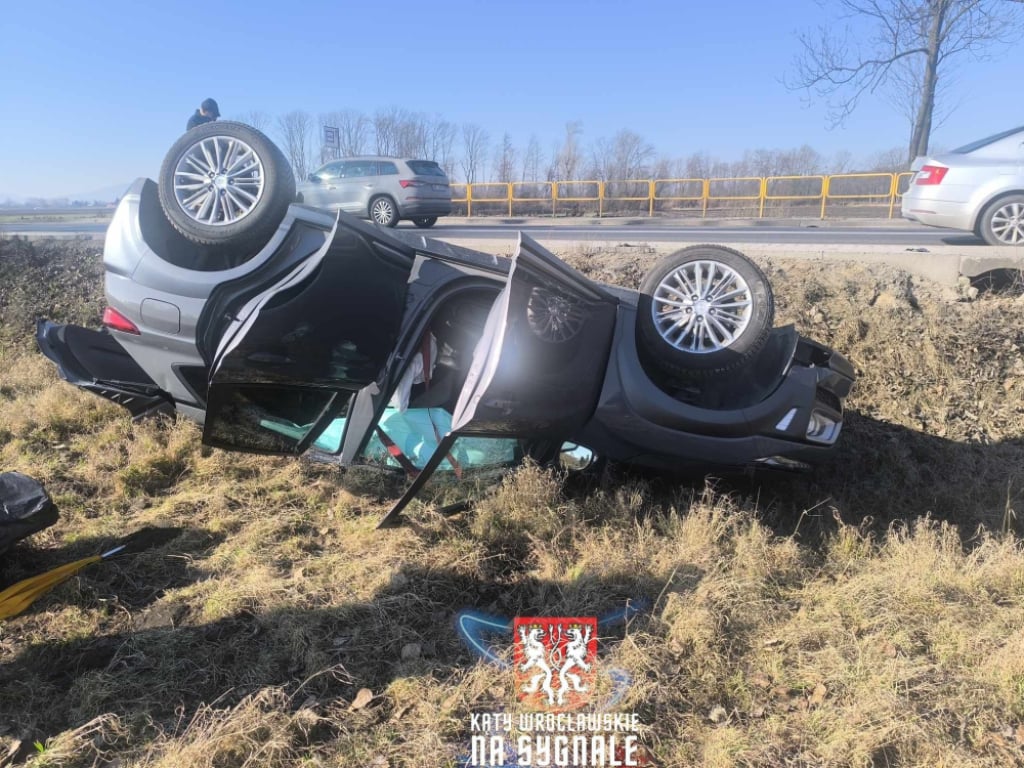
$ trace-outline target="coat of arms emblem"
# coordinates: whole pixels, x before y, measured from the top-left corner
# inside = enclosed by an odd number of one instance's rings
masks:
[[[586,704],[590,698],[597,674],[595,665],[597,653],[597,619],[592,617],[581,618],[543,617],[516,617],[514,621],[514,663],[518,696],[521,701],[537,709],[564,710],[576,709]]]

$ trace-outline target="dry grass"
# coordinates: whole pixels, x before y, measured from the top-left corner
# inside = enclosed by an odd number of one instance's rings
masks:
[[[52,370],[9,326],[0,359],[0,468],[26,472],[43,481],[61,508],[61,522],[4,557],[0,586],[98,550],[134,531],[155,526],[172,532],[137,554],[90,569],[41,600],[29,613],[0,625],[0,742],[28,745],[16,759],[37,766],[156,766],[228,768],[247,766],[448,766],[466,748],[469,712],[516,707],[510,676],[471,655],[456,637],[452,618],[464,607],[499,615],[598,615],[639,599],[646,609],[602,640],[601,663],[627,671],[634,681],[620,709],[637,710],[648,727],[643,735],[659,766],[1003,766],[1024,763],[1024,552],[1019,542],[1024,420],[1024,324],[1018,299],[1000,295],[965,304],[885,269],[770,264],[782,319],[850,354],[861,373],[841,451],[834,463],[808,478],[685,484],[612,472],[592,485],[572,485],[532,465],[478,491],[473,512],[444,519],[430,500],[416,505],[405,528],[377,533],[375,521],[398,491],[394,483],[301,461],[230,454],[202,448],[196,427],[167,420],[133,424],[122,411],[56,380]],[[592,253],[581,267],[626,285],[638,279],[643,257]],[[61,305],[19,289],[22,302],[4,319]],[[375,694],[367,706],[351,707],[363,687]],[[91,315],[88,307],[67,308],[65,320]]]

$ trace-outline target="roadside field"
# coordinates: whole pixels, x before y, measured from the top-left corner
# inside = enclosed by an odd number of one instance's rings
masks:
[[[0,557],[0,586],[95,553],[144,528],[164,528],[141,553],[86,569],[19,617],[0,623],[0,759],[37,766],[165,766],[174,768],[455,766],[469,748],[471,712],[518,711],[511,675],[473,654],[454,629],[456,612],[471,608],[493,616],[598,616],[634,603],[642,608],[624,624],[602,632],[599,663],[625,672],[632,682],[616,710],[638,713],[644,742],[657,766],[1024,766],[1024,322],[1020,285],[968,298],[887,265],[793,260],[781,253],[762,263],[776,291],[777,319],[841,351],[856,364],[858,377],[836,459],[809,476],[686,480],[634,475],[612,466],[599,478],[569,482],[530,465],[477,492],[473,509],[450,519],[437,513],[452,491],[442,482],[410,509],[408,526],[378,533],[373,527],[402,489],[402,481],[303,461],[232,454],[205,448],[195,425],[167,420],[133,423],[121,409],[63,383],[33,346],[35,316],[96,326],[103,306],[100,242],[0,240],[0,470],[25,472],[43,482],[60,508],[61,521]],[[595,278],[635,288],[657,254],[653,248],[620,246],[559,254]]]

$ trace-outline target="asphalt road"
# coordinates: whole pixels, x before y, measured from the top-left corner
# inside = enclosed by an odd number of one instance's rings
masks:
[[[866,226],[848,227],[839,226],[745,225],[696,226],[674,225],[594,225],[492,224],[439,224],[423,233],[439,239],[480,240],[512,240],[520,229],[536,239],[563,241],[596,241],[688,243],[727,241],[733,243],[894,245],[905,247],[926,247],[930,245],[983,245],[982,241],[968,234],[913,225]],[[18,222],[0,224],[0,233],[34,236],[51,235],[102,235],[108,226],[104,223],[48,222]]]

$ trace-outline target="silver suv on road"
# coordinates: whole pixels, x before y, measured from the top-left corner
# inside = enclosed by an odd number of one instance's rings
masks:
[[[328,162],[309,175],[306,182],[298,184],[298,201],[320,208],[339,210],[372,220],[383,226],[393,227],[402,219],[411,220],[418,228],[432,227],[438,217],[451,214],[452,196],[449,180],[443,169],[435,161],[378,156],[347,158]]]

